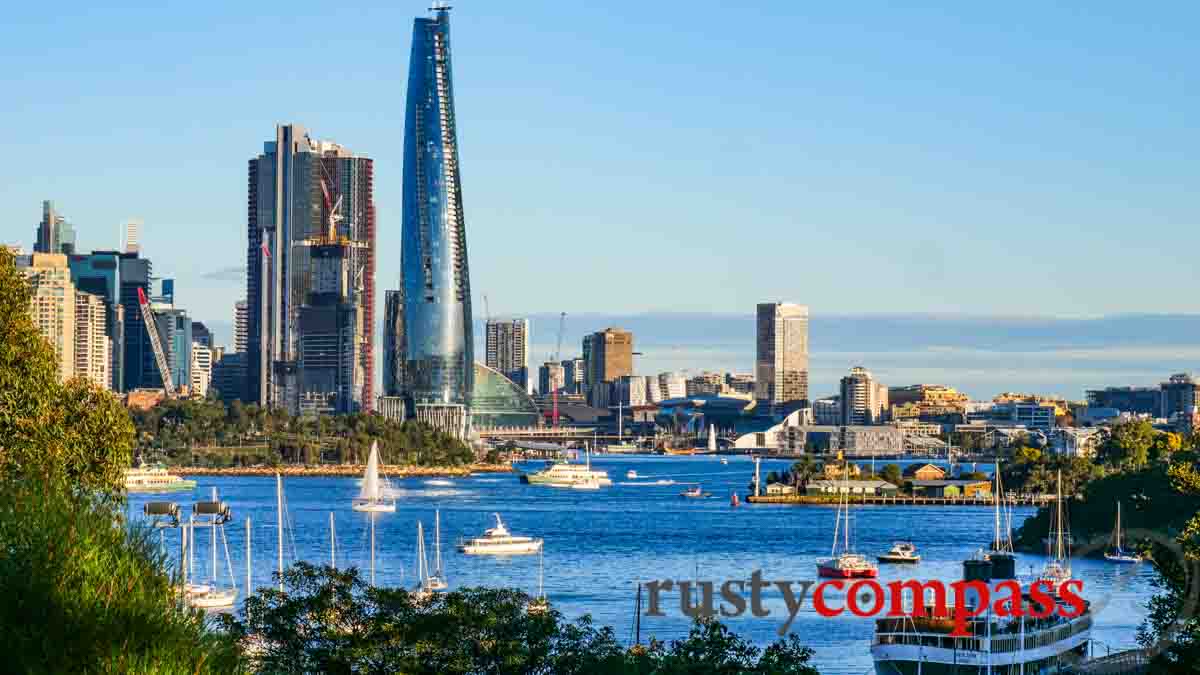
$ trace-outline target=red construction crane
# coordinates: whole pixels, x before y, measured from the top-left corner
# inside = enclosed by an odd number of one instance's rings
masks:
[[[560,315],[560,320],[557,337],[556,350],[554,354],[553,363],[557,364],[561,367],[560,355],[564,329],[566,313],[562,312]],[[553,404],[553,411],[552,415],[553,423],[553,427],[559,427],[558,396],[558,387],[553,387],[553,392],[552,396]]]
[[[154,315],[147,297],[142,288],[138,286],[138,295],[142,316],[164,387],[166,397],[171,400],[177,396],[167,359],[160,340]]]

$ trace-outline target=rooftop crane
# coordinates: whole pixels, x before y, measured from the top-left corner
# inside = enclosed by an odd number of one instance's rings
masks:
[[[166,397],[173,400],[176,396],[176,390],[158,332],[154,314],[152,310],[148,299],[143,289],[138,286],[138,299],[146,330],[149,337],[156,362],[163,384]]]
[[[561,365],[560,356],[564,330],[566,312],[560,313],[560,321],[558,329],[556,348],[553,359],[553,363]],[[558,398],[558,387],[553,387],[553,392],[552,396],[553,404],[553,411],[552,413],[553,425],[556,429],[559,425]]]

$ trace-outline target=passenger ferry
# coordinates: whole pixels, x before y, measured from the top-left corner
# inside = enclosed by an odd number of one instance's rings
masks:
[[[1092,624],[1090,602],[1078,617],[1067,619],[1057,612],[1044,619],[1025,617],[999,617],[988,612],[967,621],[968,637],[953,637],[949,634],[954,630],[953,608],[947,608],[951,616],[936,616],[931,609],[922,616],[878,619],[871,649],[876,675],[1047,675],[1079,662],[1085,657]],[[1011,554],[993,553],[989,556],[964,561],[964,579],[991,582],[1015,579],[1015,559]]]
[[[137,467],[125,469],[124,484],[127,492],[160,492],[193,490],[197,485],[196,481],[185,479],[169,473],[166,468],[160,465],[149,466],[143,463]]]
[[[575,464],[564,462],[556,463],[544,470],[531,473],[521,473],[520,482],[528,484],[562,487],[571,487],[577,484],[584,484],[595,483],[599,486],[611,486],[612,482],[606,471],[591,470],[590,461],[586,464]]]

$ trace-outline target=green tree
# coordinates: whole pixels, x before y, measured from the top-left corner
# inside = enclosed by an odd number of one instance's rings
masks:
[[[130,465],[134,431],[128,415],[115,397],[79,377],[64,384],[59,382],[57,359],[52,347],[38,332],[30,315],[31,287],[15,267],[12,254],[6,249],[0,249],[0,479],[13,480],[37,476],[49,482],[61,482],[87,489],[115,492],[122,486],[124,469]]]
[[[1101,445],[1098,451],[1098,459],[1111,466],[1122,470],[1137,469],[1145,465],[1149,458],[1149,451],[1154,444],[1156,432],[1147,420],[1135,420],[1116,425],[1112,428],[1109,436]]]
[[[903,478],[902,469],[896,464],[890,463],[883,466],[881,470],[881,474],[882,479],[894,485],[898,486],[902,485]]]

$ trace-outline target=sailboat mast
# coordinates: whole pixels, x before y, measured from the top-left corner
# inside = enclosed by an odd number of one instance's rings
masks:
[[[370,570],[371,586],[375,585],[375,514],[373,511],[370,515],[370,545],[371,551],[370,558],[370,562],[371,572]]]
[[[334,513],[331,511],[329,515],[331,555],[331,568],[336,569],[336,539],[335,530]]]
[[[283,502],[282,481],[281,476],[277,471],[276,475],[277,481],[277,542],[279,586],[280,593],[284,590],[283,577]]]
[[[1003,550],[1000,535],[1000,522],[1001,518],[1000,509],[1000,475],[999,462],[998,458],[994,464],[995,478],[994,483],[995,487],[994,502],[994,530],[993,549],[998,550]]]
[[[214,520],[210,525],[211,556],[212,574],[212,579],[215,587],[217,578],[216,525]],[[212,498],[213,502],[217,502],[217,489],[214,485],[212,489]]]
[[[1121,550],[1121,504],[1119,500],[1117,503],[1117,510],[1115,540],[1115,545],[1118,552]]]
[[[1057,529],[1056,542],[1056,558],[1060,561],[1064,559],[1063,550],[1063,523],[1062,500],[1061,470],[1058,470],[1056,482],[1057,486],[1056,513],[1056,525]]]
[[[848,459],[845,466],[845,474],[843,500],[845,504],[845,517],[846,521],[844,529],[844,553],[850,553],[849,538],[850,523],[849,506],[849,480]]]
[[[246,532],[246,592],[248,597],[253,592],[252,577],[252,540],[251,519],[248,515],[245,520]]]
[[[435,510],[435,572],[440,575],[442,571],[442,564],[440,552],[440,510]]]

